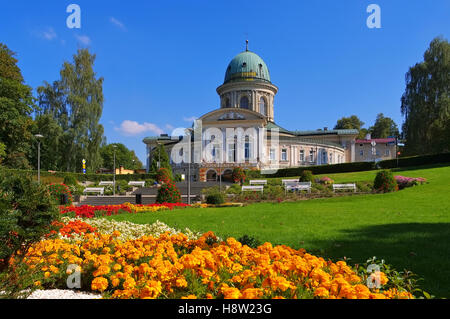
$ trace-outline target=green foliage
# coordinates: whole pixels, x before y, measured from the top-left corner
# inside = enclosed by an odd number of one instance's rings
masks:
[[[226,191],[227,194],[236,194],[234,195],[240,194],[242,190],[241,191],[241,186],[238,184],[232,184]]]
[[[217,192],[216,193],[212,193],[207,195],[206,198],[206,203],[209,204],[219,205],[225,203],[225,197],[223,193]]]
[[[38,116],[46,114],[50,115],[62,129],[62,134],[58,135],[58,142],[60,146],[56,151],[56,161],[61,165],[58,170],[77,172],[82,171],[82,159],[87,159],[87,171],[95,171],[102,163],[100,152],[100,145],[104,143],[103,126],[99,123],[103,108],[103,78],[98,78],[93,68],[96,56],[91,54],[88,49],[80,49],[73,57],[73,63],[65,62],[60,72],[61,78],[51,85],[46,82],[37,89],[40,110]]]
[[[32,137],[31,131],[33,122],[31,115],[35,108],[34,99],[32,95],[32,88],[24,84],[24,80],[17,64],[18,60],[14,57],[15,53],[10,50],[6,45],[0,43],[0,138],[0,142],[5,146],[3,164],[12,168],[30,168],[28,158]]]
[[[150,173],[156,174],[159,168],[165,168],[171,171],[172,169],[170,163],[169,156],[165,148],[162,144],[152,150],[152,161],[150,167]],[[158,161],[159,163],[160,161],[159,166],[158,165]]]
[[[383,170],[379,172],[378,172],[375,178],[374,183],[374,188],[376,191],[383,192],[391,192],[396,191],[398,190],[398,186],[393,174],[390,170]]]
[[[0,144],[0,165],[2,161],[5,157],[6,155],[6,148],[5,144],[1,143]]]
[[[170,181],[172,181],[172,173],[171,169],[168,169],[163,167],[159,169],[156,174],[156,179],[158,182],[159,183]]]
[[[48,192],[46,187],[37,183],[26,177],[18,176],[2,170],[0,174],[0,268],[5,266],[12,254],[20,249],[24,251],[34,242],[40,240],[43,235],[49,232],[52,222],[59,219],[59,211],[53,199]]]
[[[397,167],[397,162],[399,167],[408,167],[426,165],[439,164],[446,163],[450,163],[450,153],[440,153],[442,154],[437,154],[417,156],[403,157],[396,159],[382,161],[378,162],[378,166],[384,169],[393,168]]]
[[[48,189],[51,197],[52,197],[55,202],[62,205],[62,196],[66,196],[68,202],[65,204],[70,205],[71,205],[73,201],[73,198],[70,189],[67,185],[63,184],[50,184],[49,186],[48,184]]]
[[[260,246],[261,244],[261,242],[257,239],[255,237],[249,236],[246,234],[239,238],[238,239],[238,243],[239,241],[242,245],[246,245],[251,248],[256,248]]]
[[[143,166],[142,162],[139,160],[134,151],[128,149],[124,144],[118,143],[103,145],[100,149],[100,154],[103,162],[102,167],[108,169],[113,170],[114,166],[114,146],[116,146],[115,151],[115,156],[116,168],[122,166],[126,169],[134,170],[141,169]]]
[[[343,117],[337,121],[337,123],[334,128],[335,129],[355,129],[359,131],[359,135],[358,138],[364,138],[364,137],[367,133],[367,129],[363,129],[364,123],[359,118],[359,117],[355,115],[351,115],[350,117]]]
[[[246,179],[246,175],[244,171],[241,167],[235,167],[233,170],[232,174],[232,178],[235,184],[236,183],[240,183],[242,184]]]
[[[76,177],[71,174],[69,174],[65,176],[64,179],[63,183],[66,185],[70,186],[73,185],[77,185],[78,181],[77,183]]]
[[[300,175],[300,177],[299,181],[302,182],[312,182],[314,181],[314,177],[312,171],[308,170],[303,170]]]
[[[401,100],[401,112],[405,117],[405,121],[403,125],[403,133],[406,140],[405,145],[405,150],[406,154],[413,155],[446,152],[450,150],[450,61],[450,44],[446,39],[440,38],[434,38],[429,47],[424,54],[424,61],[417,64],[409,69],[406,75],[406,88]]]
[[[168,182],[162,184],[161,186],[158,190],[156,201],[156,203],[181,203],[181,195],[178,189],[175,184],[170,181],[166,181]]]
[[[377,118],[374,125],[368,129],[370,133],[372,138],[378,138],[397,137],[400,135],[399,132],[397,125],[392,119],[388,117],[384,117],[383,113],[377,114]]]

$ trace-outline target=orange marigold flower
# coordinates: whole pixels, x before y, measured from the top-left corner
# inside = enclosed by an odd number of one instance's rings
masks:
[[[325,298],[329,296],[329,292],[326,288],[322,287],[319,287],[315,290],[314,295],[315,296],[319,296],[317,297]]]
[[[107,289],[108,285],[108,281],[106,278],[102,277],[98,277],[94,279],[91,284],[91,289],[93,290],[97,290],[101,292],[102,292]]]

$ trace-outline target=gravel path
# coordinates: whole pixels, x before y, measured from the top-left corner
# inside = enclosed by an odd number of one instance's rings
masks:
[[[79,292],[72,290],[62,290],[55,289],[51,290],[37,290],[32,293],[27,299],[102,299],[101,295],[97,294],[87,293],[83,292]]]

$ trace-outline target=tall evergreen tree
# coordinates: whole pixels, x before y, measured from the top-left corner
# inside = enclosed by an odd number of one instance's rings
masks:
[[[10,50],[6,45],[0,43],[0,139],[0,143],[5,146],[4,164],[10,167],[17,168],[29,168],[30,166],[27,158],[30,149],[30,145],[33,141],[33,137],[31,133],[32,121],[31,114],[35,108],[34,100],[31,87],[24,84],[24,80],[20,69],[17,65],[18,60],[15,57],[15,53]]]
[[[433,153],[450,151],[450,45],[448,41],[442,38],[434,38],[424,55],[424,61],[417,64],[409,69],[406,75],[406,88],[401,100],[401,111],[405,119],[403,126],[403,133],[406,140],[405,145],[405,153],[410,154],[416,154]]]
[[[377,114],[377,118],[373,126],[369,128],[369,132],[370,132],[372,138],[386,138],[391,136],[398,137],[399,137],[399,131],[397,125],[392,119],[388,117],[384,117],[383,113]]]
[[[172,172],[172,168],[170,164],[169,156],[164,146],[160,144],[160,145],[153,150],[152,151],[152,161],[151,163],[149,172],[152,173],[156,173],[158,170],[158,168],[168,168],[170,172]],[[158,167],[158,163],[160,160],[160,164],[159,167]]]
[[[93,68],[96,56],[92,54],[86,49],[80,49],[73,57],[73,63],[65,62],[60,72],[60,80],[56,81],[51,85],[45,82],[43,86],[38,88],[39,100],[39,105],[41,109],[41,114],[50,114],[57,122],[63,130],[61,141],[61,158],[64,165],[61,169],[68,171],[81,171],[82,165],[82,159],[86,159],[88,170],[93,171],[101,166],[100,146],[104,139],[104,128],[99,122],[103,108],[103,94],[102,90],[103,78],[98,78]]]

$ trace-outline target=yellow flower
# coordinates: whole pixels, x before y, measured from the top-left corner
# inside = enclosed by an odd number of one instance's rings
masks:
[[[91,284],[91,289],[93,290],[97,290],[101,292],[102,292],[107,289],[108,285],[108,281],[106,278],[102,277],[98,277],[94,279]]]

